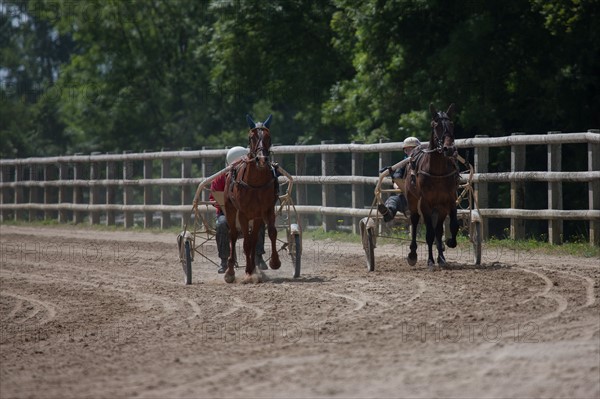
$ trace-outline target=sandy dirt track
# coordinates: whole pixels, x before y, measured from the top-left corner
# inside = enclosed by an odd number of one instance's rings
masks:
[[[173,233],[108,232],[66,227],[31,228],[2,225],[1,229],[0,306],[0,398],[165,397],[498,397],[600,398],[600,263],[598,259],[550,256],[537,253],[484,249],[482,267],[473,267],[468,248],[447,250],[448,270],[428,272],[422,251],[416,268],[409,267],[404,260],[406,248],[390,245],[376,248],[376,272],[367,273],[361,244],[303,240],[302,277],[294,280],[289,262],[277,271],[267,271],[260,285],[225,284],[213,265],[194,261],[194,285],[184,286]],[[214,254],[213,242],[205,250]],[[238,281],[244,269],[237,269]]]

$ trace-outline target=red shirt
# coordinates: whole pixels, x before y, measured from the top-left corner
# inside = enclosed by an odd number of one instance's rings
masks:
[[[227,173],[223,173],[212,181],[210,187],[211,191],[219,191],[223,192],[225,188],[226,177]],[[221,209],[220,205],[216,202],[212,194],[212,192],[209,197],[209,200],[214,201],[215,201],[215,205],[217,215],[224,214]]]

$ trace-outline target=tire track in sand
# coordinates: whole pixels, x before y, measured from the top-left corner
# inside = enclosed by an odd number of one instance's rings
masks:
[[[187,299],[186,301],[190,306],[193,312],[191,316],[187,317],[186,321],[187,320],[193,320],[193,319],[201,317],[202,310],[200,306],[193,300],[191,299]]]
[[[546,275],[540,272],[526,268],[522,267],[518,267],[516,268],[525,272],[530,273],[535,275],[544,281],[545,285],[544,289],[540,292],[537,293],[532,297],[520,303],[524,304],[529,302],[539,297],[550,299],[556,301],[558,305],[555,311],[541,316],[533,321],[540,321],[549,320],[557,317],[561,314],[567,309],[568,305],[568,301],[562,295],[555,293],[550,292],[554,285],[553,281]]]
[[[15,317],[21,310],[23,307],[23,305],[24,301],[20,299],[16,298],[13,299],[15,299],[15,303],[10,313],[8,314],[7,319],[11,319]],[[1,296],[1,292],[0,294]]]
[[[0,276],[17,277],[40,284],[45,284],[60,283],[70,287],[74,284],[95,288],[93,289],[101,288],[133,296],[138,298],[140,302],[144,305],[144,309],[148,310],[148,306],[145,301],[158,302],[167,314],[174,314],[179,308],[177,302],[171,299],[166,299],[161,296],[153,294],[143,293],[133,289],[138,287],[132,287],[131,289],[121,288],[112,285],[112,283],[102,281],[99,283],[95,283],[73,279],[61,278],[54,277],[50,278],[46,277],[32,275],[27,273],[18,272],[6,269],[2,269],[0,272]]]
[[[594,287],[596,283],[592,278],[578,274],[579,273],[574,273],[570,271],[562,270],[550,269],[545,267],[541,267],[543,270],[556,272],[570,276],[574,278],[580,279],[585,281],[586,297],[586,302],[582,305],[578,307],[579,309],[588,307],[592,306],[596,302],[596,298],[594,292]]]
[[[415,278],[418,288],[417,293],[416,293],[407,300],[402,303],[402,304],[406,306],[413,303],[413,302],[421,297],[426,291],[427,284],[426,284],[424,280],[417,278]]]
[[[44,312],[45,316],[41,317],[38,323],[41,324],[45,324],[56,318],[57,313],[55,305],[50,302],[41,300],[33,297],[14,293],[12,292],[4,291],[0,292],[0,296],[5,296],[17,299],[21,305],[18,306],[22,309],[22,302],[30,303],[33,307],[32,311],[22,320],[16,320],[17,323],[22,324],[33,318],[41,312]],[[9,315],[12,318],[16,316],[18,312],[13,310]]]
[[[544,270],[551,271],[563,274],[567,276],[566,278],[583,280],[585,282],[586,302],[575,309],[580,310],[593,306],[596,302],[596,297],[594,291],[594,286],[596,285],[596,281],[589,277],[578,274],[568,270],[551,269],[546,267],[540,267]],[[600,332],[600,328],[597,321],[592,323],[585,323],[578,326],[585,332],[585,338],[588,340],[593,340],[596,335]]]
[[[264,311],[257,306],[251,305],[242,301],[239,297],[231,296],[234,303],[228,310],[219,314],[218,317],[226,317],[233,314],[239,310],[245,308],[250,310],[254,312],[255,314],[254,320],[260,319],[264,315]]]

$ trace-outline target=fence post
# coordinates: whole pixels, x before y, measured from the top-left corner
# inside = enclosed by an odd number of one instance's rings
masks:
[[[334,160],[335,154],[324,152],[321,155],[321,166],[322,176],[325,180],[328,176],[332,176],[334,172]],[[322,207],[331,207],[335,206],[335,190],[333,185],[323,184],[322,191]],[[325,232],[331,231],[336,229],[336,220],[335,216],[327,215],[323,215],[322,222],[322,227]],[[322,145],[334,144],[334,140],[321,140]]]
[[[489,147],[475,147],[474,152],[474,173],[488,173],[489,157]],[[474,194],[480,209],[484,209],[489,207],[488,182],[479,182],[475,183]],[[489,232],[488,228],[489,222],[488,218],[483,218],[482,229],[482,237],[484,240],[488,239]],[[487,135],[476,135],[475,138],[487,138]]]
[[[91,183],[89,201],[90,205],[100,204],[100,188],[94,184],[94,180],[100,180],[100,163],[92,160],[90,163],[90,179]],[[95,210],[91,210],[89,214],[90,222],[91,225],[99,224],[100,218],[100,212]],[[91,154],[92,156],[99,155],[101,152],[92,152]]]
[[[45,181],[45,169],[43,165],[36,164],[33,168],[33,176],[32,180],[37,181]],[[33,197],[36,203],[42,204],[44,201],[45,187],[35,187],[36,189],[34,192]],[[35,212],[35,220],[44,220],[44,212],[36,210]]]
[[[596,179],[589,182],[588,185],[588,190],[589,210],[600,210],[600,181]],[[600,144],[588,142],[588,171],[592,172],[600,170]],[[600,245],[600,221],[596,219],[591,219],[589,227],[589,243],[592,245]],[[587,131],[591,133],[600,134],[600,130],[595,129]]]
[[[143,180],[152,179],[153,165],[152,159],[145,159],[143,162]],[[143,190],[143,205],[149,205],[153,203],[152,189],[151,185],[145,184]],[[153,223],[153,213],[150,211],[144,211],[144,228],[151,228]],[[144,150],[144,153],[152,151],[149,150]]]
[[[115,186],[109,183],[106,187],[106,204],[111,205],[115,203],[116,193]],[[106,165],[106,180],[116,180],[116,163],[113,161],[108,161]],[[106,225],[110,226],[115,224],[115,212],[112,210],[106,210]]]
[[[379,170],[383,168],[383,167],[390,166],[391,164],[391,153],[389,152],[380,152],[379,155]],[[390,141],[389,139],[381,139],[380,138],[379,143],[386,143]]]
[[[363,176],[364,168],[364,154],[360,152],[352,152],[351,157],[351,176]],[[352,207],[356,209],[363,208],[364,206],[364,186],[361,184],[352,184]],[[357,217],[352,217],[352,230],[353,234],[360,234],[360,228],[359,223],[361,218]],[[353,141],[352,144],[363,144],[365,141]]]
[[[126,182],[128,180],[133,176],[133,166],[132,161],[125,159],[123,161],[122,173],[124,182],[123,189],[123,205],[127,206],[133,204],[133,195],[132,188],[127,185]],[[127,228],[133,227],[133,212],[126,210],[124,212],[124,227]],[[124,155],[132,153],[132,151],[127,150],[123,151]]]
[[[75,185],[73,188],[73,204],[81,204],[83,201],[83,196],[82,187]],[[75,181],[83,180],[83,165],[79,162],[74,162],[73,168]],[[80,224],[83,220],[83,212],[74,209],[73,214],[73,224]],[[77,153],[74,155],[84,155],[81,153]]]
[[[0,192],[0,204],[9,204],[11,196],[11,192],[10,188],[3,186]],[[10,167],[7,165],[2,165],[1,170],[0,181],[3,183],[8,183],[10,178]],[[0,216],[0,221],[3,222],[8,221],[9,213],[10,212],[3,207],[0,207],[1,211]]]
[[[379,155],[379,161],[378,170],[380,170],[384,167],[389,166],[392,164],[391,159],[391,152],[380,152]],[[389,228],[386,223],[379,223],[379,231],[378,233],[380,234],[384,232],[384,230],[388,229],[389,231]],[[390,142],[390,140],[386,138],[379,139],[379,143],[385,143]],[[385,202],[387,198],[388,197],[384,197],[381,199]]]
[[[214,167],[215,159],[207,157],[201,157],[201,169],[202,177],[205,178],[211,176],[215,168]],[[204,201],[208,201],[210,195],[208,190],[202,190],[199,200]],[[212,215],[215,215],[215,212],[207,207],[204,212],[205,217],[208,221]],[[202,151],[211,149],[211,146],[203,146]],[[223,167],[225,167],[225,163],[223,160]]]
[[[166,186],[160,186],[161,200],[161,205],[169,205],[171,200],[170,187]],[[162,159],[161,168],[161,178],[170,178],[171,176],[170,170],[171,164],[171,159]],[[161,229],[165,229],[171,227],[171,218],[170,212],[166,211],[162,211],[161,224]],[[162,151],[168,151],[168,148],[163,148]]]
[[[307,185],[303,184],[295,183],[294,187],[296,192],[296,196],[295,205],[308,205],[307,194]],[[295,176],[305,176],[306,172],[306,154],[302,153],[297,153],[294,155],[295,161]],[[308,226],[308,217],[299,215],[300,221],[300,225],[303,227]],[[300,145],[302,143],[296,143],[296,145]]]
[[[205,157],[201,158],[201,163],[202,177],[205,178],[211,176],[214,170],[214,162],[213,158]],[[207,190],[203,190],[201,194],[202,195],[200,199],[202,201],[208,201],[209,197]],[[203,146],[202,149],[204,151],[212,148],[208,146]]]
[[[43,189],[43,204],[51,204],[55,202],[56,196],[52,194],[56,192],[52,187],[46,186]],[[43,181],[46,182],[56,179],[56,170],[52,167],[55,165],[45,164],[43,170]],[[55,212],[48,210],[44,210],[44,220],[54,219]]]
[[[29,203],[42,203],[42,193],[39,187],[32,185],[29,190]],[[31,164],[29,167],[29,181],[34,182],[39,181],[39,166],[36,164]],[[29,222],[31,222],[38,219],[38,211],[30,208],[29,213]]]
[[[62,184],[66,180],[68,180],[69,168],[67,163],[61,162],[59,165],[59,180]],[[69,202],[67,199],[67,188],[61,184],[59,187],[58,198],[58,203],[61,204]],[[59,223],[66,223],[68,220],[68,211],[64,209],[59,209],[58,218]]]
[[[14,200],[15,204],[21,204],[23,201],[23,186],[15,186],[14,196]],[[24,166],[18,163],[15,167],[15,183],[17,184],[23,180]],[[16,209],[14,215],[14,221],[18,221],[22,211]]]
[[[31,190],[29,192],[29,203],[35,203],[40,204],[44,202],[44,191],[42,188],[35,186],[31,186]],[[40,165],[36,164],[30,165],[29,174],[29,180],[36,182],[40,180],[40,171],[43,173],[44,170],[40,168]],[[29,222],[36,220],[43,218],[44,217],[40,215],[40,211],[29,209]]]
[[[524,171],[526,162],[526,147],[523,145],[511,145],[511,172]],[[511,208],[516,209],[524,209],[524,182],[511,182]],[[512,240],[523,239],[525,236],[525,223],[523,219],[517,218],[510,218],[510,236]],[[523,135],[523,133],[518,132],[511,135],[516,136]]]
[[[548,172],[562,172],[562,144],[548,144],[547,149],[547,168]],[[548,209],[563,210],[563,197],[562,182],[548,182]],[[551,244],[562,244],[563,234],[563,221],[560,219],[548,219],[548,242]],[[547,134],[560,134],[560,131],[551,131]]]
[[[181,191],[181,205],[190,205],[190,211],[191,207],[192,199],[190,186],[187,184],[183,184]],[[191,159],[187,158],[183,158],[181,165],[181,178],[191,178]],[[186,224],[188,224],[190,218],[191,212],[185,211],[182,214],[181,224],[182,230]],[[189,151],[191,148],[183,148],[182,151]]]

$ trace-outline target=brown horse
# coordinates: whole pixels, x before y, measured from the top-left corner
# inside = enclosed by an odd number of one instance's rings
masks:
[[[426,227],[426,241],[428,245],[428,266],[431,270],[435,265],[433,255],[432,246],[435,239],[438,252],[437,262],[440,267],[446,264],[443,252],[442,235],[446,216],[450,215],[450,228],[451,238],[446,240],[446,245],[451,248],[456,247],[456,238],[458,227],[456,202],[457,196],[457,179],[456,148],[454,144],[454,127],[451,121],[456,107],[452,103],[446,112],[438,112],[431,103],[430,108],[432,119],[431,125],[432,132],[429,144],[418,147],[413,150],[407,179],[405,184],[412,228],[410,251],[407,260],[411,266],[417,264],[417,249],[416,236],[419,219],[423,217]]]
[[[278,269],[281,264],[276,248],[277,231],[275,225],[275,205],[278,198],[275,172],[269,159],[269,152],[271,144],[270,129],[271,115],[263,122],[255,123],[249,115],[246,115],[249,128],[249,151],[248,155],[232,165],[231,172],[227,175],[224,194],[226,219],[229,226],[230,242],[230,255],[228,259],[228,266],[224,277],[226,282],[230,283],[235,280],[234,266],[236,261],[236,251],[235,246],[238,234],[235,220],[239,221],[244,240],[243,246],[246,257],[246,276],[243,282],[250,282],[256,266],[255,261],[256,244],[258,239],[259,226],[263,223],[267,225],[272,251],[269,266],[273,269]]]

